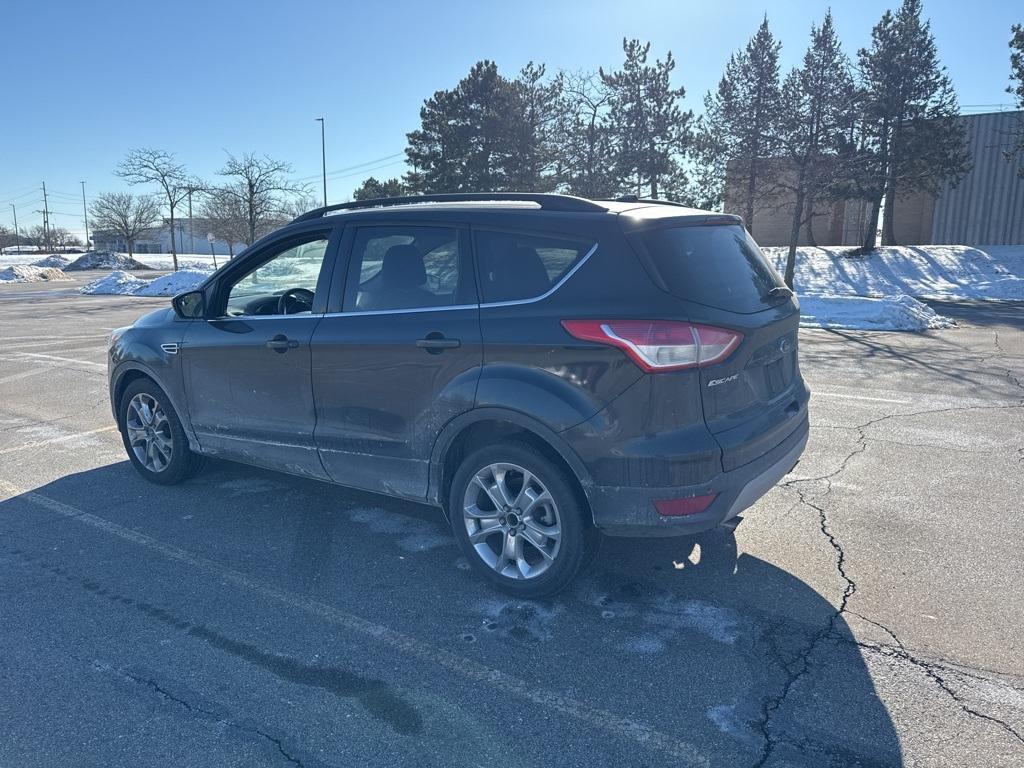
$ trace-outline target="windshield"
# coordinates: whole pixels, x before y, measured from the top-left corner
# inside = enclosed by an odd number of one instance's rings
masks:
[[[756,312],[779,302],[779,297],[769,297],[769,290],[785,285],[781,277],[741,225],[717,225],[713,226],[685,226],[654,230],[641,236],[655,268],[670,292],[682,298],[706,305],[742,313]]]

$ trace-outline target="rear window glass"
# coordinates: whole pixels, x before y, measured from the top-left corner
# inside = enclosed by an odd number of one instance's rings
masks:
[[[580,241],[510,232],[478,231],[476,235],[476,248],[483,301],[487,303],[537,298],[551,289],[594,244]]]
[[[762,310],[778,302],[768,300],[767,295],[772,288],[785,285],[783,280],[742,226],[694,226],[660,229],[643,234],[642,239],[656,269],[670,291],[679,297],[705,305],[742,313],[750,313]]]

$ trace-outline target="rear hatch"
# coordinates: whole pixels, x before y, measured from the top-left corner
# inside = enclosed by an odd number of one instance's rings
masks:
[[[694,323],[726,328],[743,334],[742,342],[723,362],[699,368],[703,410],[706,424],[723,450],[723,467],[727,472],[749,463],[776,447],[800,427],[806,416],[807,390],[799,373],[798,356],[799,306],[782,279],[735,217],[712,216],[654,228],[638,234],[641,256],[652,276],[661,287],[686,302],[689,319]]]

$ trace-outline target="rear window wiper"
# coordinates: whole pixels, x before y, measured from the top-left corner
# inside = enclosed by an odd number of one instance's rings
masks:
[[[769,290],[764,297],[767,300],[787,300],[794,295],[794,291],[786,286],[778,286]]]

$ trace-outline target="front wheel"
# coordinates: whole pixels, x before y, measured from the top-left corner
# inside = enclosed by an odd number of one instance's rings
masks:
[[[168,485],[177,483],[195,474],[202,467],[203,457],[191,451],[181,423],[166,394],[156,383],[148,379],[139,379],[129,384],[121,398],[119,413],[119,424],[125,449],[132,464],[142,477],[155,484]]]
[[[464,554],[477,572],[498,588],[517,597],[534,598],[550,595],[566,587],[573,579],[590,551],[596,546],[597,533],[586,526],[584,509],[578,494],[564,470],[531,446],[518,443],[505,443],[480,449],[464,460],[454,476],[449,499],[449,516],[454,534]]]

